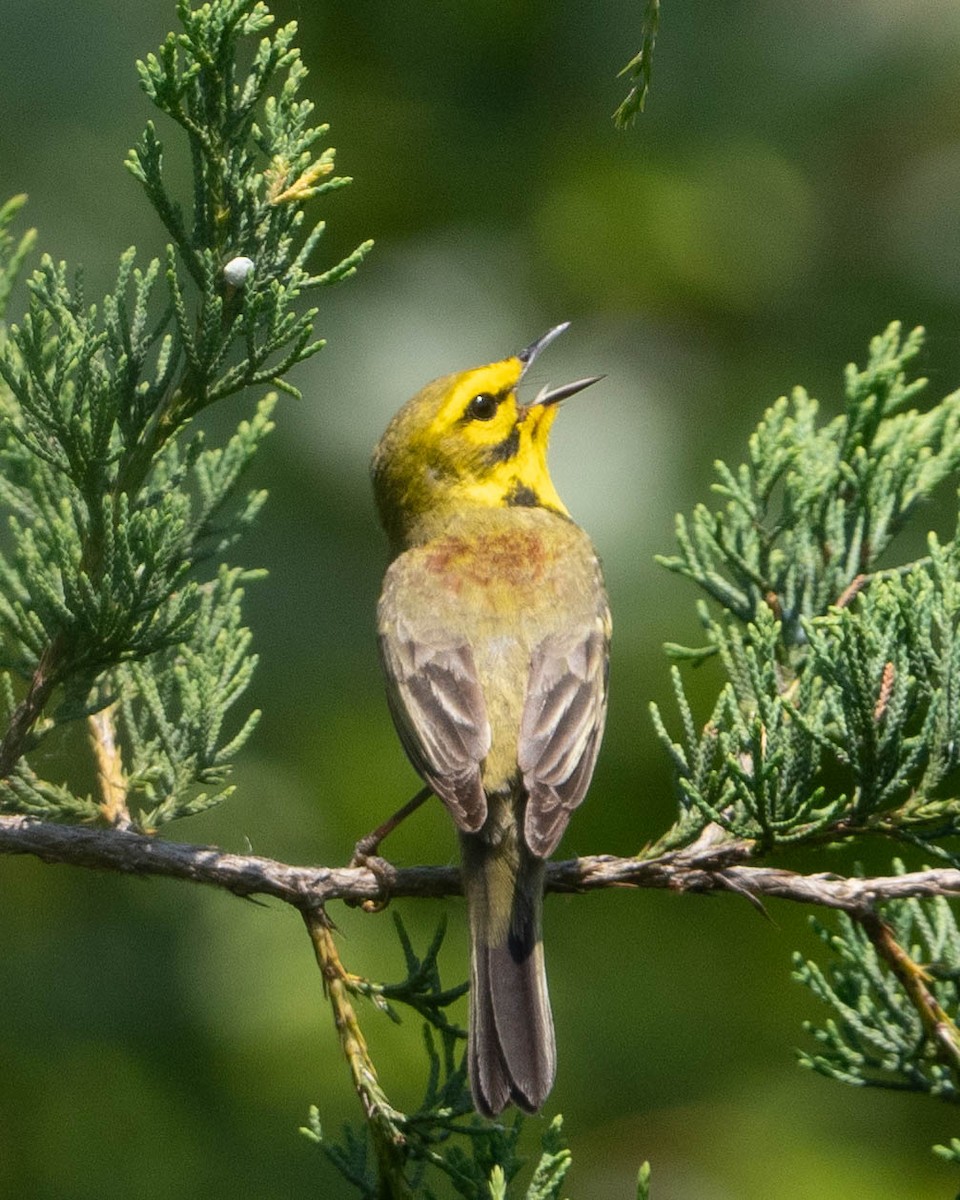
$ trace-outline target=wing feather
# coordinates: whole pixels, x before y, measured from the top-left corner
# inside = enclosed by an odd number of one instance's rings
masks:
[[[415,768],[446,804],[458,826],[466,832],[477,832],[486,820],[487,806],[479,769],[490,748],[491,732],[471,648],[455,635],[437,629],[417,636],[400,621],[381,622],[380,652],[386,678],[389,705],[400,739]]]
[[[591,779],[604,726],[607,704],[608,620],[604,611],[594,620],[567,631],[550,635],[540,643],[533,655],[520,732],[518,759],[528,797],[524,832],[527,845],[534,854],[545,858],[555,849],[575,807],[582,801]]]

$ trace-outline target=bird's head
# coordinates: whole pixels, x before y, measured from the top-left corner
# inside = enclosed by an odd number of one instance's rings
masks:
[[[528,403],[521,402],[517,389],[533,361],[569,324],[557,325],[525,349],[501,361],[439,378],[428,384],[399,411],[386,430],[373,455],[372,474],[379,513],[392,543],[399,547],[417,540],[421,531],[437,528],[448,514],[476,507],[542,507],[567,515],[550,477],[546,461],[549,434],[560,401],[597,382],[600,376],[582,379],[554,389],[544,388]]]

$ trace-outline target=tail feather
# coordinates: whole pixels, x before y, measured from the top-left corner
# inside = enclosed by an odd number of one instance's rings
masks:
[[[472,940],[468,1068],[475,1106],[482,1115],[497,1116],[509,1102],[530,1113],[540,1109],[552,1087],[556,1063],[554,1031],[545,975],[541,929],[544,863],[523,853],[514,879],[503,868],[503,859],[490,846],[469,854],[472,886],[467,886]],[[512,888],[504,906],[495,889],[506,884]],[[501,911],[508,915],[506,921],[497,915]]]

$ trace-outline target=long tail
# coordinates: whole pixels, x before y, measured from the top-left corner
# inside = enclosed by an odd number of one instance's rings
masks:
[[[556,1061],[554,1030],[544,966],[541,926],[544,861],[505,845],[491,846],[479,837],[467,835],[462,838],[463,864],[471,933],[471,989],[468,1050],[468,1069],[475,1107],[483,1116],[497,1116],[510,1101],[528,1112],[540,1110],[553,1084]]]

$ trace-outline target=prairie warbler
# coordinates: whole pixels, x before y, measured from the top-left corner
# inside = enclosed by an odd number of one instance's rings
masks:
[[[519,400],[518,386],[543,349],[568,326],[564,323],[506,360],[440,378],[424,387],[394,418],[373,454],[372,471],[377,505],[392,548],[378,610],[379,641],[391,713],[410,761],[451,813],[458,830],[472,942],[468,1067],[475,1107],[486,1116],[497,1115],[510,1101],[529,1112],[540,1109],[554,1081],[556,1054],[542,951],[541,916],[545,859],[553,852],[590,782],[604,725],[610,616],[598,560],[588,536],[573,522],[551,482],[546,459],[548,436],[561,401],[597,381],[597,376],[540,392],[529,404]]]

